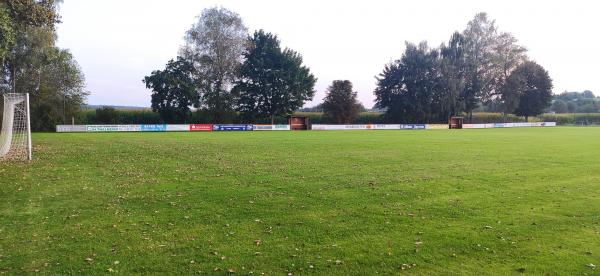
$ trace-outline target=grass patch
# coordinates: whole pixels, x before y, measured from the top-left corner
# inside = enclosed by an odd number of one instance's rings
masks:
[[[600,264],[600,128],[556,128],[463,130],[459,131],[376,131],[201,133],[158,133],[34,134],[34,162],[0,165],[0,272],[15,274],[38,272],[52,274],[101,273],[105,272],[175,274],[227,272],[269,274],[303,273],[372,275],[376,273],[443,274],[508,274],[521,272],[539,274],[581,274],[594,272],[587,264]]]

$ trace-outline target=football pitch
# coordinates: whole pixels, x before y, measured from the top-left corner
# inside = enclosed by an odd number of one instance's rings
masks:
[[[503,274],[524,273],[560,275],[595,273],[594,266],[600,264],[600,128],[557,127],[512,129],[400,131],[221,132],[207,133],[91,133],[74,134],[34,133],[34,160],[30,163],[0,163],[0,273],[19,274],[27,273],[68,274],[117,272],[123,274],[167,274],[220,273],[280,275],[317,274],[366,275],[381,274]]]

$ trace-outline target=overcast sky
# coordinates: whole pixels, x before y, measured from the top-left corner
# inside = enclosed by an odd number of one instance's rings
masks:
[[[278,35],[283,45],[301,53],[305,63],[318,79],[315,98],[307,107],[321,102],[326,88],[334,79],[347,79],[352,81],[361,101],[368,107],[373,106],[375,78],[382,70],[385,64],[400,57],[404,49],[404,41],[418,42],[427,40],[432,47],[448,40],[453,31],[463,30],[477,12],[487,12],[490,18],[495,19],[500,30],[510,32],[529,50],[529,57],[546,68],[554,81],[554,92],[592,90],[596,95],[600,95],[600,53],[598,29],[600,25],[599,6],[595,1],[514,1],[510,0],[482,1],[459,0],[447,1],[386,1],[382,0],[354,1],[299,0],[293,1],[271,0],[203,0],[65,0],[60,9],[63,23],[58,26],[59,46],[71,50],[86,76],[87,88],[91,93],[88,99],[89,104],[144,106],[150,106],[150,91],[146,90],[141,80],[153,70],[162,69],[168,60],[176,56],[184,35],[204,8],[219,6],[238,12],[251,32],[261,28]]]

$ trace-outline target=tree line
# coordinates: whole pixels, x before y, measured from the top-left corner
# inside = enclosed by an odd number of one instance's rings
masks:
[[[453,33],[448,42],[432,49],[426,42],[415,44],[407,42],[405,50],[401,58],[386,65],[382,73],[377,77],[376,100],[376,107],[386,109],[385,116],[400,122],[446,122],[450,116],[466,114],[471,118],[473,111],[481,105],[493,103],[500,107],[501,113],[528,117],[540,114],[550,105],[552,96],[552,81],[548,73],[542,66],[528,59],[525,47],[517,44],[517,40],[512,34],[499,31],[494,20],[490,20],[485,13],[479,13],[467,25],[465,31]]]
[[[278,36],[260,29],[249,36],[240,15],[224,8],[211,8],[203,11],[197,22],[186,32],[185,43],[181,48],[176,59],[169,61],[164,70],[155,70],[142,81],[152,90],[151,103],[153,111],[158,112],[165,122],[187,122],[191,116],[191,107],[202,111],[214,122],[229,122],[238,112],[249,121],[259,117],[269,117],[272,123],[276,116],[291,114],[313,98],[316,78],[303,63],[302,56],[294,50],[288,48],[282,49]]]
[[[288,115],[301,108],[306,101],[312,100],[316,79],[307,66],[302,65],[302,55],[290,49],[282,49],[276,35],[260,29],[250,36],[239,15],[224,8],[211,8],[203,11],[198,20],[186,34],[185,41],[176,59],[169,61],[164,70],[156,70],[143,79],[147,87],[152,90],[152,109],[160,114],[165,122],[184,122],[190,119],[192,108],[200,110],[217,122],[225,121],[237,112],[248,120]],[[448,42],[434,49],[425,42],[417,44],[406,42],[406,48],[400,59],[385,65],[382,73],[376,78],[377,86],[374,92],[376,99],[375,108],[383,110],[387,121],[402,122],[446,122],[449,117],[464,114],[471,118],[473,111],[482,106],[494,105],[504,114],[513,114],[527,118],[540,114],[549,106],[552,100],[552,81],[547,71],[541,66],[527,57],[527,49],[517,43],[517,39],[510,33],[499,31],[494,20],[490,20],[485,13],[479,13],[467,25],[465,31],[453,33]],[[335,80],[327,89],[324,101],[313,109],[323,111],[334,123],[350,123],[364,108],[357,99],[357,94],[349,80]]]
[[[63,1],[53,0],[1,0],[0,5],[0,94],[7,93],[30,93],[31,126],[33,130],[53,130],[56,124],[65,123],[77,114],[86,97],[89,93],[85,90],[85,77],[70,51],[56,47],[56,38],[55,25],[60,23],[60,17],[57,11],[59,4]]]
[[[560,94],[553,96],[553,101],[551,106],[550,111],[557,113],[596,113],[600,112],[600,97],[596,97],[591,91],[587,90],[583,92],[570,92],[566,91]]]
[[[186,32],[185,43],[181,46],[176,58],[168,62],[164,69],[151,72],[143,81],[152,92],[151,106],[164,122],[187,122],[195,109],[214,122],[226,122],[241,116],[247,121],[290,115],[313,98],[316,79],[297,51],[281,47],[278,36],[261,29],[250,35],[239,15],[224,8],[211,8],[203,11],[197,22]],[[401,58],[385,66],[383,71],[376,79],[376,108],[385,111],[386,121],[401,122],[444,122],[451,115],[470,114],[482,106],[494,106],[503,113],[528,117],[541,113],[551,102],[552,81],[543,67],[528,59],[525,48],[519,45],[512,34],[499,31],[494,21],[488,19],[484,12],[475,16],[464,31],[454,33],[448,42],[432,49],[426,42],[417,44],[407,43]],[[89,92],[85,91],[85,77],[69,50],[57,48],[55,25],[61,22],[57,10],[60,0],[2,0],[0,4],[0,93],[31,93],[32,126],[33,130],[52,130],[56,124],[66,123],[77,114]],[[317,109],[323,110],[330,121],[337,123],[350,123],[364,108],[357,99],[357,94],[349,80],[335,80],[327,89],[327,96]],[[555,100],[556,109],[563,110],[560,101]]]

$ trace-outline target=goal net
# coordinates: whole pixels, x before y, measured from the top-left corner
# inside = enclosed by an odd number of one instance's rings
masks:
[[[29,104],[29,95],[24,93],[5,93],[3,96],[2,126],[0,134],[0,160],[31,160],[31,136],[30,127]]]

